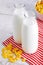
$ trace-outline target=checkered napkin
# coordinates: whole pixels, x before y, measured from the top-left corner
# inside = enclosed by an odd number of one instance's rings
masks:
[[[38,50],[33,54],[28,54],[24,52],[23,51],[22,57],[25,58],[26,58],[26,62],[27,62],[31,65],[43,65],[43,22],[39,20],[37,20],[39,29],[39,35],[38,46]],[[21,45],[17,44],[13,38],[13,36],[11,36],[11,37],[4,41],[3,43],[6,47],[9,43],[12,43],[13,47],[16,47],[22,50],[22,49]]]

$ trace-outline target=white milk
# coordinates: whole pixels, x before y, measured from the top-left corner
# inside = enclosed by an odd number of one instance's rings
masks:
[[[16,9],[15,7],[14,15],[13,28],[13,34],[14,38],[17,43],[21,43],[21,29],[23,21],[23,19],[26,17],[24,16],[28,17],[28,13],[27,12],[24,8],[25,7],[17,7]]]
[[[22,38],[22,47],[24,51],[31,54],[31,53],[35,53],[38,47],[38,25],[36,20],[34,16],[33,18],[32,16],[28,18],[25,18],[25,19],[22,26],[22,36],[21,34]]]

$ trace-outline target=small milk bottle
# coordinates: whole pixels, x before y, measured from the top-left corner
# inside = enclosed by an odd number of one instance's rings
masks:
[[[27,53],[30,53],[31,54],[36,52],[38,47],[38,26],[35,16],[32,16],[32,14],[28,16],[31,16],[27,18],[25,18],[24,22],[23,20],[22,29],[22,34],[21,32],[22,36],[21,34],[22,38],[22,46],[23,50]]]
[[[20,45],[21,41],[21,29],[23,21],[23,20],[25,17],[26,15],[28,18],[28,14],[24,7],[21,5],[17,5],[15,8],[14,12],[14,16],[13,27],[13,34],[15,42],[19,43]]]

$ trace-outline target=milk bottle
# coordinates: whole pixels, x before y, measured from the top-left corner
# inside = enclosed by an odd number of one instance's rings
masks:
[[[13,26],[13,34],[14,38],[17,43],[21,43],[21,29],[23,21],[25,18],[26,15],[28,18],[28,13],[27,12],[23,6],[17,6],[15,9],[14,13],[14,17]]]
[[[31,13],[30,17],[24,19],[26,20],[23,21],[22,30],[22,34],[21,32],[22,36],[21,34],[22,38],[22,47],[24,51],[31,54],[36,52],[36,51],[38,47],[38,26],[35,16],[34,17]]]

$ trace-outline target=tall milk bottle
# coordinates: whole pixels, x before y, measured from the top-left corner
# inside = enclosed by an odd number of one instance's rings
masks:
[[[15,9],[14,14],[13,27],[13,32],[14,40],[18,43],[20,44],[21,42],[21,29],[23,21],[26,15],[28,18],[28,13],[27,12],[23,6],[17,6]]]
[[[38,47],[38,26],[35,16],[33,16],[32,14],[28,16],[31,16],[29,18],[25,18],[24,22],[23,20],[22,29],[22,34],[21,32],[22,36],[21,34],[22,38],[22,47],[25,52],[31,54],[36,52]]]

